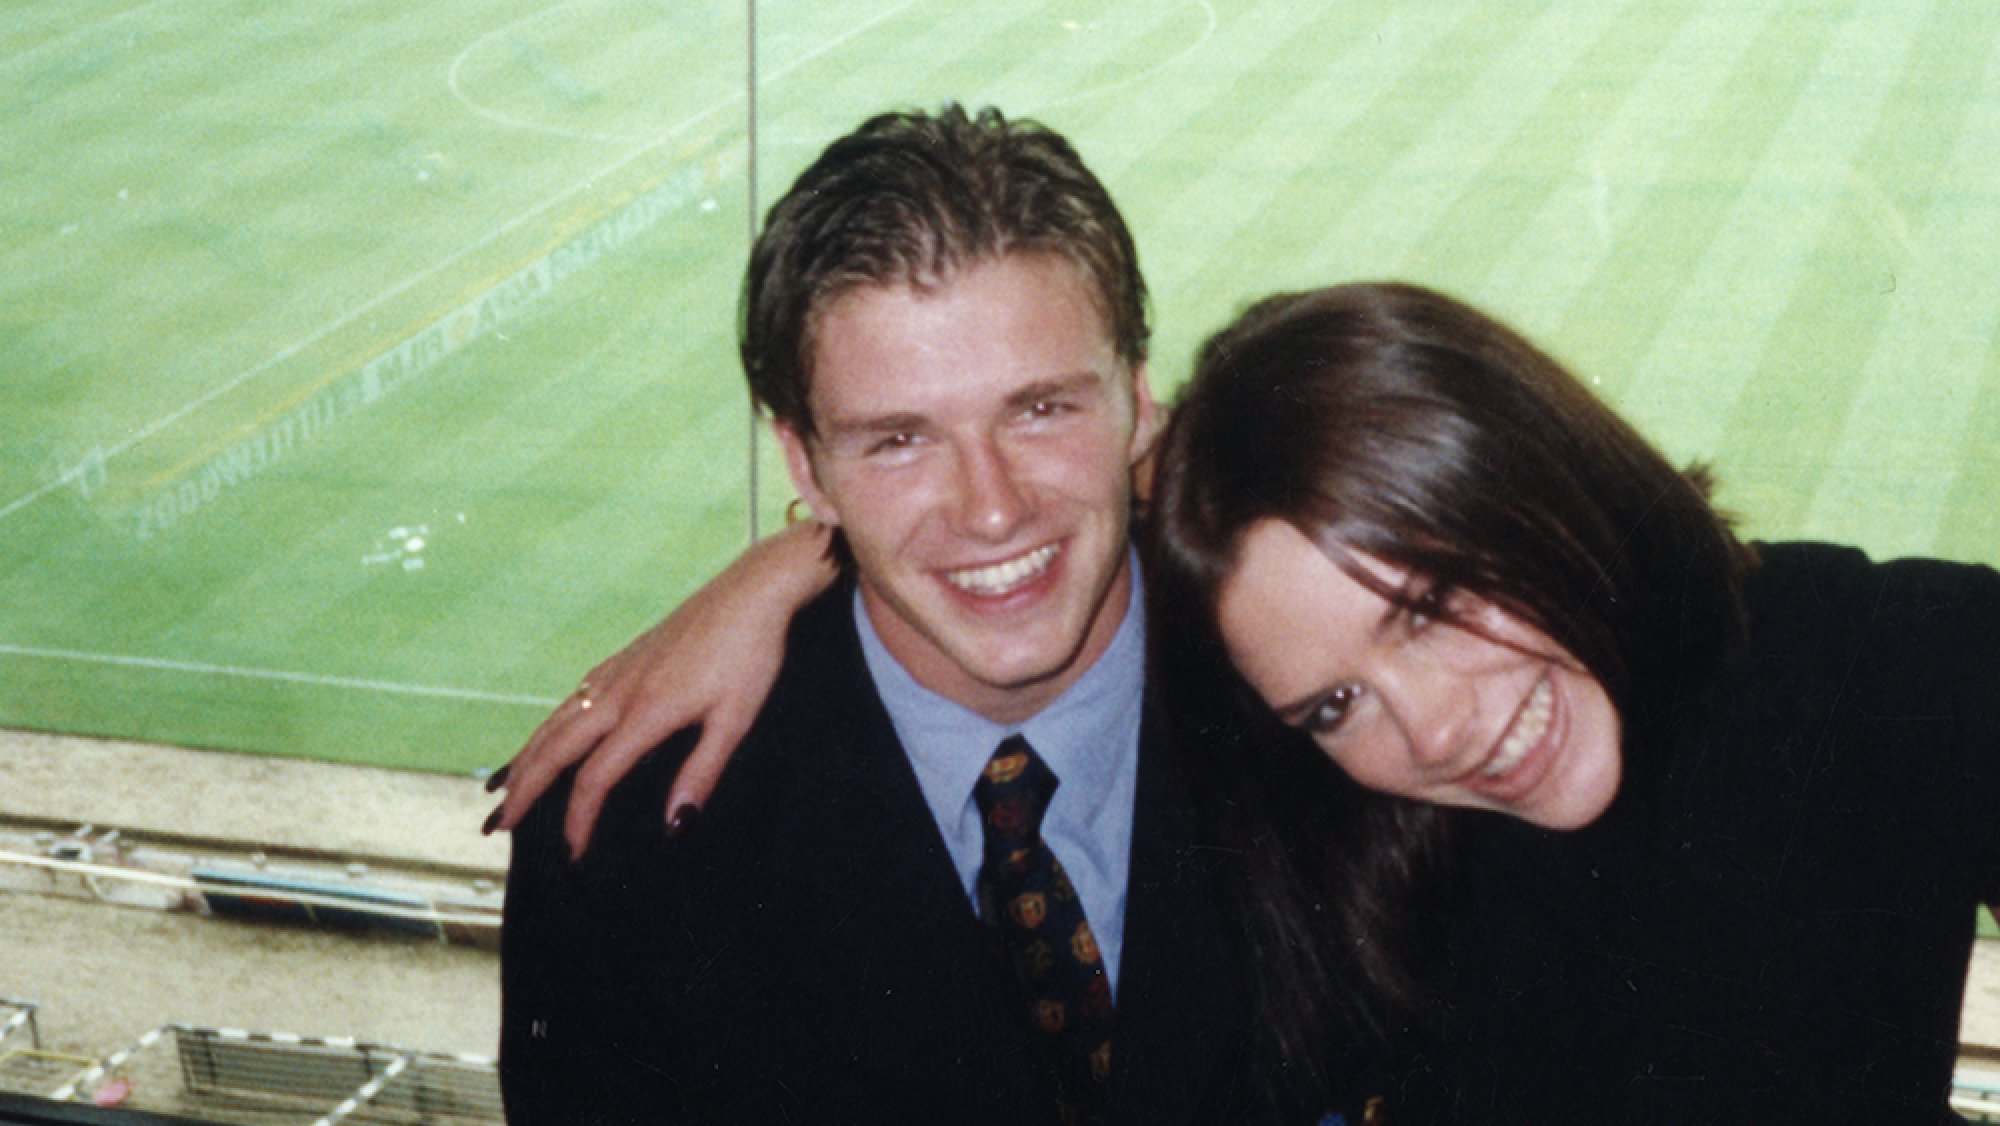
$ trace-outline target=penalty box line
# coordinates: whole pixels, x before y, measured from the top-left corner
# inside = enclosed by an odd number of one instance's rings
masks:
[[[0,655],[27,659],[285,683],[419,697],[536,708],[548,711],[561,702],[562,698],[505,693],[315,673],[257,668],[134,655],[110,654],[65,649],[22,646],[0,643]]]
[[[625,247],[668,216],[683,209],[732,172],[729,145],[716,144],[705,153],[696,147],[682,152],[679,163],[632,196],[562,236],[550,248],[477,289],[467,300],[426,322],[359,366],[341,366],[276,406],[246,432],[147,482],[146,492],[131,504],[136,538],[144,541],[167,530],[320,439],[345,419],[369,409],[428,376],[448,358],[501,329],[577,275]]]

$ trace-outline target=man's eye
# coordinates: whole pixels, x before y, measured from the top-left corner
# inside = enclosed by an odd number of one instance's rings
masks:
[[[896,432],[879,438],[866,450],[870,454],[889,454],[907,450],[916,444],[917,438],[915,434],[908,432]]]
[[[1317,737],[1331,735],[1343,725],[1351,709],[1362,694],[1363,689],[1358,685],[1342,685],[1315,702],[1299,722],[1299,727],[1310,735]]]
[[[1038,400],[1029,405],[1024,413],[1030,418],[1044,420],[1058,417],[1071,412],[1074,408],[1066,401],[1052,400]]]

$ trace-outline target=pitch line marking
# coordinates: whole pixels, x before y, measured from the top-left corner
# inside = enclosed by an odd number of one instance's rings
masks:
[[[54,50],[60,45],[72,40],[92,34],[105,27],[135,18],[150,10],[173,2],[173,0],[152,0],[133,8],[124,9],[70,29],[47,41],[0,60],[0,68],[13,66],[32,56]]]
[[[1072,104],[1124,89],[1149,79],[1184,60],[1203,47],[1214,34],[1219,24],[1219,17],[1210,0],[1195,0],[1195,5],[1205,13],[1207,22],[1201,34],[1191,43],[1179,51],[1136,74],[1045,102],[1033,104],[1024,111],[1024,115],[1038,114],[1051,108]]]
[[[222,396],[265,373],[389,301],[404,294],[478,250],[489,245],[663,145],[741,98],[721,100],[692,114],[637,147],[490,230],[466,246],[361,303],[256,364],[109,445],[91,464],[101,467]],[[820,46],[769,77],[772,82],[877,24],[909,7],[915,0],[906,0]],[[79,480],[87,466],[76,466],[0,508],[0,523],[44,497]]]
[[[452,61],[447,70],[447,86],[452,96],[478,116],[500,125],[575,139],[598,141],[624,141],[643,140],[652,134],[595,133],[561,126],[492,109],[475,101],[463,91],[459,81],[460,68],[472,54],[491,39],[508,34],[521,26],[545,19],[564,9],[580,6],[586,0],[568,0],[541,11],[522,17],[482,35],[464,48]],[[904,0],[823,43],[790,63],[759,78],[759,88],[768,86],[912,6],[917,0]],[[714,103],[696,115],[698,119],[742,101],[740,93]]]
[[[522,264],[498,266],[484,279],[463,288],[463,300],[451,304],[442,318],[427,312],[412,312],[407,326],[386,335],[387,346],[374,342],[355,345],[364,358],[351,364],[344,360],[334,364],[325,376],[285,398],[253,420],[240,424],[178,464],[155,474],[141,488],[146,495],[213,460],[236,442],[260,431],[336,383],[353,376],[370,361],[389,354],[433,326],[447,322],[468,305],[497,290],[504,283],[551,256],[583,232],[616,219],[634,201],[664,186],[677,173],[671,170],[656,177],[630,199],[623,200],[592,214],[571,213],[571,223],[554,229],[545,243]],[[692,147],[682,150],[681,156],[697,155],[701,150]]]
[[[1198,7],[1206,17],[1206,26],[1196,39],[1170,56],[1135,74],[1046,101],[1029,103],[1019,109],[1020,116],[1036,116],[1052,108],[1073,104],[1127,88],[1152,78],[1185,60],[1205,45],[1219,28],[1219,16],[1210,0],[1193,0],[1193,6]],[[825,143],[820,134],[768,137],[763,147],[767,149],[779,147],[794,148]],[[550,128],[523,121],[522,126],[528,128]]]
[[[254,668],[161,658],[22,646],[0,643],[0,656],[4,656],[278,682],[321,687],[342,688],[390,694],[550,709],[562,702],[563,697],[546,697],[406,683],[335,675]]]

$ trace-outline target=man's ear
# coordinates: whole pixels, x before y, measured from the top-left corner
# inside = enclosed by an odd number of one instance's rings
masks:
[[[788,472],[798,496],[805,501],[818,522],[837,527],[841,523],[838,513],[830,499],[820,487],[808,447],[808,441],[792,424],[775,418],[771,423],[773,432],[783,452]]]
[[[1147,366],[1140,364],[1133,373],[1135,417],[1134,431],[1128,454],[1128,462],[1131,472],[1133,495],[1142,507],[1152,498],[1158,438],[1165,421],[1165,412],[1157,404],[1151,392]]]
[[[1164,422],[1164,413],[1158,406],[1151,391],[1148,366],[1142,362],[1133,371],[1133,379],[1135,414],[1135,427],[1128,455],[1128,464],[1136,464],[1150,454]]]

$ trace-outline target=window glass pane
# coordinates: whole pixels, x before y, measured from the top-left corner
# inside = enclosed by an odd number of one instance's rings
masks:
[[[504,761],[581,672],[742,546],[749,512],[748,407],[733,357],[734,293],[747,236],[747,11],[740,2],[230,3],[131,0],[6,7],[0,22],[0,605],[0,727],[102,740],[0,734],[1,997],[41,1004],[0,1046],[100,1058],[169,1021],[492,1054],[498,1007],[490,928],[507,842],[477,835],[488,804],[473,771]],[[246,921],[297,892],[321,918],[355,914],[340,896],[388,897],[369,930]],[[154,1107],[184,1096],[170,1035],[134,1076]],[[455,941],[403,935],[409,898],[437,901]]]
[[[56,33],[23,25],[0,94],[10,102],[0,329],[9,375],[0,496],[10,610],[0,715],[19,726],[465,772],[502,757],[572,676],[744,539],[746,402],[730,354],[733,291],[744,242],[744,14],[734,3],[659,6],[627,0],[582,0],[561,5],[107,5]]]

